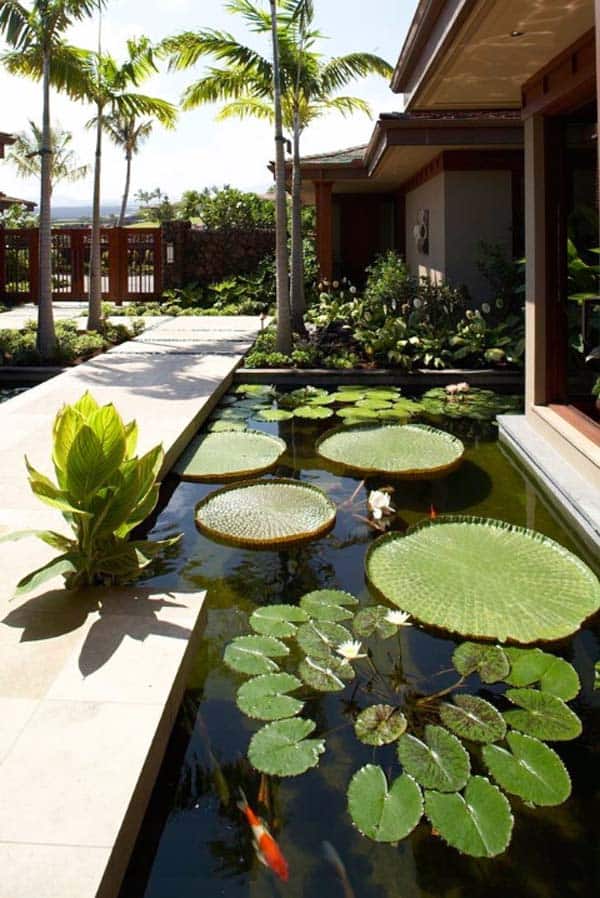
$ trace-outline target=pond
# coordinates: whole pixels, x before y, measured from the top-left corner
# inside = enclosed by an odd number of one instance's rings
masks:
[[[375,749],[358,741],[354,733],[355,703],[363,707],[376,699],[355,694],[352,683],[343,693],[310,695],[303,715],[317,722],[316,735],[326,737],[326,749],[317,767],[298,777],[269,780],[269,790],[247,760],[248,742],[261,725],[244,716],[236,705],[236,693],[244,678],[223,664],[223,650],[233,638],[249,632],[248,615],[264,605],[297,603],[309,591],[331,588],[349,591],[363,604],[373,604],[364,576],[365,553],[379,534],[367,521],[367,492],[392,484],[394,505],[399,511],[391,526],[399,531],[432,514],[465,514],[496,518],[540,531],[592,563],[546,501],[498,444],[494,425],[471,420],[436,420],[466,443],[462,467],[440,480],[402,483],[386,477],[342,476],[315,454],[315,441],[332,426],[332,420],[291,419],[271,424],[253,417],[248,426],[283,438],[288,449],[271,476],[294,478],[321,487],[339,508],[333,531],[303,546],[264,551],[227,547],[203,536],[194,524],[195,507],[218,486],[169,480],[164,486],[164,501],[151,535],[162,538],[184,531],[183,543],[147,583],[162,590],[206,590],[206,621],[187,691],[121,892],[121,898],[172,898],[325,895],[330,898],[591,898],[600,888],[598,860],[600,765],[600,692],[594,692],[594,663],[600,655],[600,628],[597,616],[571,638],[552,645],[550,650],[574,664],[583,686],[572,706],[583,722],[583,733],[577,740],[552,744],[572,776],[572,796],[558,807],[534,807],[511,797],[515,825],[509,849],[491,860],[464,856],[446,845],[424,818],[407,838],[392,845],[366,840],[353,825],[347,809],[346,789],[354,773],[365,764],[380,764],[390,776],[400,773],[393,745]],[[451,655],[461,640],[414,624],[380,646],[374,663],[389,675],[431,694],[456,682]],[[237,806],[241,786],[255,807],[261,784],[271,829],[289,864],[289,882],[281,882],[257,860],[249,828]],[[477,685],[470,690],[492,699],[496,687]],[[474,772],[485,773],[478,748],[471,758]],[[365,687],[378,693],[375,677]]]
[[[11,387],[0,387],[0,403],[4,402],[8,400],[17,396],[29,388],[25,386],[13,386]]]

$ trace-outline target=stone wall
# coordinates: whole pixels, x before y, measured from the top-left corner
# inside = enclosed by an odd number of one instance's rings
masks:
[[[265,256],[275,252],[275,231],[268,229],[240,230],[202,230],[194,228],[187,221],[174,221],[163,224],[163,284],[165,289],[179,288],[195,284],[209,284],[233,275],[252,272]]]

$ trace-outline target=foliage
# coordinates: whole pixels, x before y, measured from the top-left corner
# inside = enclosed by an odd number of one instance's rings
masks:
[[[176,206],[169,200],[169,196],[158,187],[152,190],[138,190],[135,195],[135,199],[140,204],[136,214],[140,221],[150,223],[157,222],[162,223],[174,220],[176,216]]]
[[[31,212],[22,204],[16,203],[11,205],[6,209],[0,212],[0,225],[9,228],[32,228],[38,226],[38,216]]]
[[[131,540],[131,532],[146,520],[155,508],[159,493],[158,477],[165,456],[160,445],[140,457],[135,455],[139,431],[135,422],[125,424],[112,404],[100,407],[88,392],[73,405],[64,405],[54,421],[52,460],[56,477],[56,484],[26,461],[31,489],[41,501],[60,511],[73,533],[73,538],[54,531],[23,531],[11,534],[4,539],[20,539],[27,536],[36,536],[61,553],[42,567],[23,578],[17,586],[17,594],[28,592],[61,573],[68,589],[109,582],[127,582],[133,580],[164,550],[178,542],[179,537],[160,541]]]
[[[80,362],[130,339],[143,328],[137,321],[128,326],[107,324],[102,333],[84,331],[80,331],[76,321],[60,321],[56,323],[56,345],[54,355],[47,359],[43,359],[37,347],[37,324],[31,320],[21,330],[9,329],[0,331],[0,365],[28,366],[45,364],[67,365]]]
[[[600,375],[596,380],[594,385],[592,389],[592,395],[597,398],[600,398]]]
[[[226,185],[221,188],[216,187],[206,188],[198,194],[193,210],[193,217],[200,217],[205,228],[212,230],[225,230],[238,229],[242,230],[271,229],[275,227],[275,208],[272,200],[264,199],[252,192],[246,192]],[[188,194],[187,201],[188,212],[191,198]]]
[[[50,130],[50,138],[52,151],[50,169],[51,185],[52,189],[61,181],[76,182],[86,177],[89,171],[89,165],[81,165],[71,145],[73,137],[72,133],[59,127]],[[7,159],[15,165],[18,174],[24,178],[41,178],[41,161],[42,133],[41,129],[35,122],[29,121],[30,133],[24,132],[18,134],[15,142],[7,155]]]
[[[479,247],[477,266],[480,272],[488,282],[494,298],[492,307],[497,318],[501,319],[510,314],[520,314],[524,303],[525,285],[525,259],[513,260],[508,257],[504,248],[498,244],[492,244],[481,240]]]

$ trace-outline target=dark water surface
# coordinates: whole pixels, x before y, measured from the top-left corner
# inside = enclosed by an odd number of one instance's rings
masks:
[[[236,709],[235,693],[243,679],[222,665],[223,648],[235,636],[249,632],[248,615],[259,605],[295,602],[309,590],[331,587],[349,590],[367,604],[370,600],[363,573],[365,551],[377,534],[355,515],[365,515],[367,491],[388,484],[390,478],[373,478],[361,490],[355,506],[340,510],[334,532],[306,546],[284,551],[252,551],[222,547],[201,536],[194,524],[194,506],[215,486],[176,484],[152,532],[161,538],[183,530],[185,537],[177,555],[149,583],[163,590],[207,590],[207,618],[190,683],[121,893],[121,898],[264,898],[281,895],[349,898],[337,874],[323,856],[322,842],[332,842],[343,860],[356,898],[595,898],[600,892],[600,692],[593,693],[593,664],[600,656],[600,629],[598,617],[571,639],[552,647],[576,666],[584,688],[572,707],[583,719],[584,735],[573,743],[553,743],[573,777],[573,795],[562,807],[531,809],[515,798],[512,802],[516,825],[508,852],[493,861],[461,856],[433,835],[424,819],[407,839],[395,846],[372,843],[354,830],[346,809],[345,789],[353,773],[367,762],[400,772],[392,747],[374,750],[356,741],[349,706],[352,686],[343,694],[327,695],[307,703],[305,714],[317,722],[316,735],[327,735],[327,748],[317,768],[298,778],[280,780],[274,787],[273,830],[290,865],[290,882],[280,883],[256,860],[249,831],[236,806],[238,786],[243,785],[253,804],[260,781],[245,759],[249,738],[258,727]],[[411,524],[427,515],[432,503],[440,513],[463,513],[494,517],[541,531],[579,554],[592,564],[529,480],[513,464],[496,442],[494,428],[466,422],[447,422],[447,426],[463,438],[468,448],[463,466],[443,481],[397,484],[394,501],[404,523]],[[439,673],[449,668],[455,640],[413,626],[382,646],[376,660],[381,668],[432,692],[451,684],[456,676]],[[314,456],[314,441],[332,422],[294,422],[275,424],[253,422],[251,426],[282,436],[290,448],[276,474],[317,484],[339,504],[351,496],[361,479],[333,474]]]

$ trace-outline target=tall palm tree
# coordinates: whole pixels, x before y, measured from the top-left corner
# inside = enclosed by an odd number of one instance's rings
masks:
[[[42,81],[42,128],[40,149],[40,182],[39,263],[40,279],[38,310],[37,347],[43,359],[52,358],[56,343],[52,303],[51,240],[51,187],[52,151],[50,119],[50,85],[74,97],[80,97],[83,85],[80,52],[65,42],[64,34],[73,23],[90,16],[104,4],[104,0],[33,0],[28,6],[18,0],[0,0],[0,32],[11,49],[1,59],[11,73],[24,75]]]
[[[102,326],[101,254],[100,231],[100,202],[101,180],[102,137],[106,119],[113,116],[132,117],[140,115],[154,117],[166,127],[173,128],[176,118],[176,108],[166,100],[145,95],[132,90],[157,70],[152,45],[146,37],[127,41],[127,59],[120,64],[111,55],[99,52],[88,55],[88,83],[86,91],[86,99],[95,105],[95,115],[88,125],[96,128],[96,143],[94,173],[94,185],[90,261],[90,279],[88,320],[87,325],[89,330],[100,330]]]
[[[62,181],[74,183],[86,177],[89,171],[89,165],[80,165],[74,151],[71,147],[73,137],[72,133],[59,127],[51,128],[50,135],[50,144],[52,151],[50,159],[50,190],[52,195],[55,186]],[[43,157],[40,153],[40,149],[43,144],[42,130],[35,122],[29,121],[30,133],[24,132],[17,135],[16,139],[7,156],[8,160],[13,163],[19,176],[25,178],[41,178],[41,162]]]
[[[293,136],[292,253],[292,314],[295,329],[300,327],[304,308],[301,209],[301,137],[308,126],[322,116],[334,111],[346,116],[356,112],[371,113],[368,104],[360,98],[338,94],[349,82],[372,75],[389,77],[393,70],[385,60],[374,54],[357,52],[325,60],[316,45],[323,35],[313,28],[314,10],[312,0],[270,0],[272,14],[276,5],[277,34],[281,60],[280,69],[283,125]],[[240,42],[229,33],[215,30],[197,32],[186,32],[163,41],[163,51],[169,55],[172,69],[187,69],[208,54],[225,64],[221,67],[212,66],[206,74],[187,88],[183,98],[183,109],[191,109],[205,103],[223,102],[218,119],[251,117],[274,121],[273,65],[271,61]],[[249,29],[257,33],[267,33],[272,30],[272,17],[250,0],[230,0],[225,4],[228,10],[243,17]]]
[[[132,160],[134,155],[138,154],[143,144],[150,136],[155,123],[149,119],[140,121],[135,115],[123,115],[116,113],[105,117],[104,122],[104,130],[115,145],[123,149],[126,161],[126,175],[118,226],[122,227],[125,221],[130,190]]]

